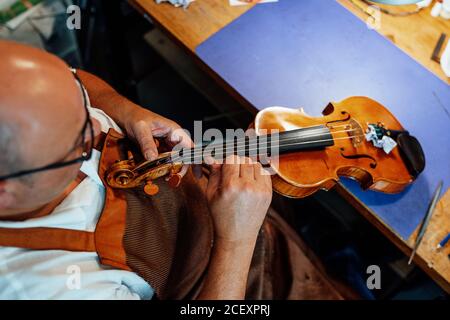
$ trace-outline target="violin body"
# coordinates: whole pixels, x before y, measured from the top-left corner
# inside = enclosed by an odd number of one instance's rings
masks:
[[[323,117],[310,117],[301,110],[276,107],[263,110],[257,116],[255,120],[255,129],[257,133],[263,129],[269,130],[277,128],[280,132],[319,125],[324,125],[331,129],[334,140],[334,145],[318,150],[312,150],[281,154],[277,167],[272,168],[277,174],[273,176],[273,187],[275,191],[287,197],[300,198],[310,195],[319,190],[329,190],[337,183],[340,177],[346,177],[351,178],[359,182],[362,188],[387,193],[398,193],[414,181],[404,162],[398,148],[393,149],[388,155],[382,149],[376,148],[361,135],[367,131],[369,124],[377,123],[391,130],[403,131],[404,129],[394,116],[383,106],[375,101],[365,97],[353,97],[338,103],[331,103],[323,110]],[[340,129],[333,130],[333,126]]]
[[[394,116],[383,106],[377,102],[365,97],[351,97],[341,102],[331,103],[324,109],[322,117],[311,117],[302,110],[277,107],[268,108],[258,113],[254,122],[255,136],[253,141],[249,138],[240,139],[241,144],[245,140],[244,150],[234,139],[231,151],[245,150],[245,156],[252,150],[268,149],[267,139],[273,136],[271,132],[276,131],[278,152],[275,156],[269,155],[269,164],[273,173],[273,189],[286,197],[299,198],[308,196],[319,190],[329,190],[339,181],[339,177],[347,177],[358,181],[362,188],[387,193],[399,193],[414,181],[425,165],[425,157],[418,141],[408,133]],[[105,179],[111,187],[120,189],[143,187],[148,196],[158,193],[158,188],[151,181],[164,176],[172,187],[178,186],[181,178],[178,173],[188,160],[200,157],[200,163],[205,161],[203,145],[193,148],[161,154],[157,160],[141,162],[142,157],[129,150],[122,150],[122,156],[107,170]],[[229,150],[225,142],[217,143],[218,151]],[[263,163],[263,156],[258,154],[256,158]],[[130,145],[129,141],[123,145]]]

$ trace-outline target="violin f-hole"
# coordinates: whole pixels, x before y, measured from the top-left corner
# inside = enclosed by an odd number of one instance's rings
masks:
[[[349,121],[351,119],[351,115],[347,112],[345,111],[341,111],[341,113],[343,116],[347,116],[345,118],[331,121],[327,122],[326,125],[329,129],[333,129],[332,123],[333,124],[338,123],[345,122]]]
[[[348,155],[344,154],[345,148],[340,148],[341,154],[341,156],[347,159],[353,159],[351,160],[358,159],[368,159],[372,160],[372,163],[370,163],[370,167],[374,170],[377,166],[377,160],[371,156],[366,154],[356,154]]]

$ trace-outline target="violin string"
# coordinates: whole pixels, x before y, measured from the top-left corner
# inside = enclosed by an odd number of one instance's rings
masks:
[[[326,139],[313,141],[309,141],[300,143],[294,143],[286,145],[283,146],[285,147],[294,146],[310,144],[339,140],[348,140],[353,139],[350,137],[341,137],[343,138],[330,139]],[[177,160],[182,162],[186,162],[182,160],[185,158],[189,158],[186,160],[192,160],[194,161],[199,160],[203,160],[203,154],[201,155],[197,155],[192,158],[193,157],[186,157],[188,156],[175,158],[174,157],[173,162],[177,162]],[[246,152],[256,151],[259,149],[250,149],[246,150],[244,147],[244,149],[233,151],[233,153]],[[217,152],[213,157],[215,158],[219,155],[223,156],[225,154],[222,152]],[[363,137],[363,135],[359,135],[361,136],[354,136],[357,137]]]
[[[184,161],[185,158],[192,159],[203,159],[203,153],[207,147],[211,147],[214,143],[205,146],[190,148],[185,148],[179,151],[174,151],[165,157],[154,160],[144,164],[145,167],[150,166],[162,160],[166,160],[170,158],[172,162]],[[247,137],[240,139],[234,141],[233,150],[233,154],[235,149],[236,144],[241,143],[236,150],[236,153],[243,151],[251,152],[259,149],[262,142],[258,140],[255,145],[254,143],[245,144],[252,141],[250,139],[260,140],[261,137],[266,138],[270,138],[270,135],[264,135],[266,136]],[[356,135],[354,136],[321,140],[306,141],[301,143],[295,143],[282,146],[286,147],[304,144],[311,144],[315,143],[339,140],[347,140],[359,137],[364,137],[364,135]],[[289,141],[316,136],[319,135],[310,133],[299,137],[293,137],[283,138],[279,140],[279,144]],[[329,129],[324,127],[314,129],[314,131],[321,130],[324,134],[331,133]],[[349,130],[334,131],[333,134],[339,133],[356,131],[359,129],[353,129]],[[218,142],[215,147],[212,146],[212,148],[222,147],[228,142],[226,141],[220,144]],[[180,151],[190,150],[190,153],[186,155],[184,154],[180,156]],[[295,132],[293,131],[284,131],[280,134]],[[256,144],[256,148],[249,148],[255,146]],[[345,124],[338,127],[346,126]],[[244,146],[241,145],[243,141]]]
[[[227,144],[227,140],[223,143],[214,143],[204,146],[200,147],[196,147],[188,149],[182,149],[185,150],[189,150],[190,154],[194,153],[201,153],[207,148],[222,148]],[[280,139],[279,140],[279,144],[286,143],[284,142],[296,140],[303,138],[308,138],[316,136],[320,136],[316,134],[313,135],[306,135],[299,137],[291,137]],[[257,137],[253,138],[248,138],[245,140],[241,139],[237,140],[233,143],[235,147],[239,142],[241,145],[244,144],[249,147],[255,144],[251,143],[247,144],[247,142],[253,142],[250,140],[256,140]],[[353,129],[351,130],[345,130],[333,132],[334,134],[341,133],[345,133],[355,131],[358,129]],[[261,140],[255,143],[260,145]],[[228,141],[229,144],[231,144],[231,141]],[[267,137],[268,136],[261,136],[263,137]],[[267,139],[265,142],[267,143]]]
[[[171,155],[168,155],[165,157],[154,160],[144,164],[146,166],[150,166],[154,164],[159,161],[169,159],[167,158],[172,158],[172,161],[175,162],[186,157],[192,158],[199,157],[199,156],[203,157],[203,154],[206,148],[222,148],[228,143],[232,144],[230,140],[219,143],[213,142],[207,145],[190,148],[184,148],[178,151],[172,151]],[[329,133],[331,131],[325,127],[318,127],[313,127],[307,128],[307,134],[300,136],[284,138],[278,139],[279,143],[293,140],[297,140],[300,138],[307,138],[320,135],[316,132],[319,131],[323,134]],[[272,136],[269,133],[268,135],[249,137],[248,136],[242,139],[238,139],[233,141],[233,151],[236,144],[246,144],[247,141],[251,142],[251,140],[260,140],[265,137],[267,143],[268,139]],[[278,134],[282,135],[285,134],[291,134],[297,131],[301,133],[302,129],[296,129],[298,130],[284,131]],[[261,142],[261,141],[256,141],[257,149]],[[250,147],[255,144],[251,143],[247,146]],[[188,150],[189,154],[184,154]],[[184,155],[180,155],[182,151]]]
[[[309,141],[284,145],[282,146],[285,147],[303,145],[309,144],[313,144],[322,142],[326,142],[340,140],[349,140],[360,137],[364,137],[364,135],[356,135],[358,136],[349,137],[345,137],[330,139],[328,139]],[[188,160],[203,160],[203,154],[199,155],[194,155],[192,158],[192,154],[190,155],[182,156],[178,156],[173,158],[172,161],[175,162],[179,161],[184,162],[183,159],[188,158]],[[244,145],[244,149],[237,149],[235,152],[233,149],[233,153],[237,152],[236,153],[244,151],[245,152],[257,151],[259,149],[257,148],[250,148],[246,149]],[[223,152],[219,152],[214,155],[214,159],[217,155],[222,155],[223,157]]]
[[[188,150],[191,152],[187,156],[194,156],[199,153],[203,154],[204,150],[209,147],[209,148],[214,149],[222,148],[227,144],[226,140],[224,143],[218,143],[214,144],[214,143],[204,146],[200,148],[196,147],[189,149],[182,149],[184,150]],[[316,136],[320,136],[316,134],[309,134],[311,135],[306,135],[299,137],[291,137],[278,140],[280,145],[288,141],[298,140],[300,138],[306,138]],[[243,143],[245,147],[250,147],[255,145],[254,143],[246,144],[247,141],[251,142],[247,139],[245,140],[240,139],[234,142],[233,148],[241,142],[241,148]],[[345,133],[355,131],[358,129],[352,129],[350,130],[345,130],[334,132],[334,134],[339,133]],[[256,145],[259,146],[262,142],[256,142]],[[184,154],[178,157],[186,156]],[[327,129],[324,133],[328,133]],[[309,142],[314,144],[314,141]],[[267,135],[262,137],[268,137]],[[352,138],[355,136],[347,138]],[[267,139],[265,142],[267,143]]]
[[[352,125],[346,124],[342,124],[344,125],[338,125],[334,126],[336,125],[331,125],[329,128],[327,125],[327,128],[331,129],[329,130],[336,128],[344,127],[348,127]]]
[[[169,158],[172,158],[172,161],[175,162],[186,157],[193,158],[191,157],[197,158],[203,155],[204,150],[208,147],[214,148],[214,143],[199,147],[195,147],[188,149],[183,149],[177,152],[172,152],[172,154],[167,156],[163,158],[158,159],[158,161]],[[339,133],[345,133],[355,131],[359,129],[355,129],[336,131],[331,131],[331,129],[342,127],[348,127],[348,125],[340,125],[332,128],[322,127],[318,127],[314,129],[299,137],[292,137],[279,139],[279,144],[284,143],[288,141],[296,140],[300,138],[306,138],[316,136],[319,134],[311,132],[321,131],[323,134],[330,133],[336,134]],[[266,136],[248,137],[234,141],[234,145],[241,143],[245,143],[251,139],[262,138],[270,138],[271,135],[264,135]],[[352,139],[356,137],[363,137],[364,135],[354,136],[342,138],[337,138],[327,140],[331,141],[345,139]],[[186,155],[179,155],[180,151],[190,150],[190,154]],[[248,151],[252,151],[258,149],[262,141],[256,143],[256,149],[248,149]],[[303,142],[309,144],[321,142],[326,140],[318,140],[316,141]],[[280,135],[292,133],[296,130],[292,131],[284,131],[280,133]],[[228,142],[226,141],[221,144],[217,143],[216,145],[217,147],[222,146]],[[249,147],[249,148],[255,144],[249,144],[244,146],[244,148]],[[297,145],[298,143],[294,144],[288,145],[286,146]],[[150,165],[154,162],[151,162],[147,165]],[[236,151],[238,152],[242,150]],[[201,153],[198,155],[196,154]]]
[[[319,128],[314,128],[313,130],[311,127],[309,132],[308,130],[306,134],[300,136],[294,137],[295,139],[301,138],[305,138],[318,135],[316,131],[320,131],[324,134],[330,132],[327,128],[321,127]],[[269,134],[265,135],[252,137],[247,136],[244,138],[238,139],[232,142],[237,143],[241,143],[239,142],[245,143],[247,140],[252,139],[264,137],[270,138],[273,134]],[[222,145],[223,144],[229,143],[232,141],[230,140],[226,141],[225,141],[217,143],[214,142],[205,146],[202,146],[202,148],[206,148],[212,144]],[[291,131],[284,131],[279,133],[279,136],[283,136],[283,135],[295,133],[298,130],[295,130]],[[197,147],[195,147],[191,149],[200,149]],[[292,139],[293,137],[291,137],[287,139]],[[284,139],[280,139],[280,141],[282,140]],[[297,129],[300,130],[302,129]]]
[[[191,153],[201,153],[207,148],[218,148],[222,147],[228,143],[232,144],[230,143],[233,141],[225,141],[221,143],[212,143],[205,146],[184,149],[182,150],[187,150]],[[308,134],[300,136],[284,138],[278,140],[280,144],[289,141],[318,136],[321,134],[313,133],[315,134]],[[243,139],[239,139],[233,142],[235,146],[239,144],[246,144],[247,142],[251,142],[251,140],[256,140],[256,138],[270,138],[270,134],[265,136],[247,137]],[[356,129],[351,129],[347,130],[336,131],[332,132],[333,134],[353,132],[358,130]],[[329,133],[329,130],[324,129],[322,134]],[[260,144],[262,142],[256,142],[256,144]],[[284,131],[288,133],[293,131]],[[249,147],[253,144],[248,144]]]

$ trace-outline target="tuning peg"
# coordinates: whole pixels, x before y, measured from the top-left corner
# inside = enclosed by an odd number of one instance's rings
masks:
[[[159,187],[156,185],[150,180],[148,180],[144,188],[144,192],[149,196],[153,196],[157,194],[159,191]]]
[[[168,183],[171,188],[176,188],[180,185],[181,181],[182,178],[180,174],[172,174],[168,179]]]

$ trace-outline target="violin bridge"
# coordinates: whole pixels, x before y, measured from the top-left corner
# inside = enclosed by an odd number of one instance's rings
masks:
[[[352,141],[353,146],[356,148],[360,146],[362,144],[364,135],[364,131],[361,125],[354,119],[350,119],[349,121],[348,128],[348,134],[350,137]]]

